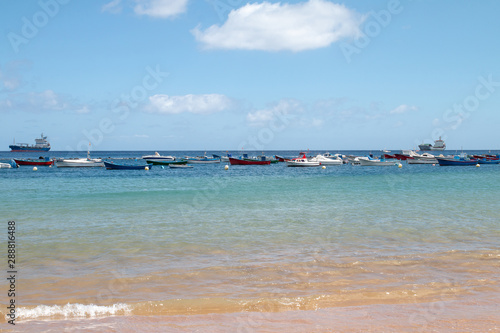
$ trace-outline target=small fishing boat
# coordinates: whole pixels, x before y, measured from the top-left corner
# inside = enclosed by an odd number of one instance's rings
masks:
[[[248,159],[241,159],[237,158],[229,157],[229,161],[231,165],[270,165],[272,161],[268,160],[260,160],[254,159],[256,160]]]
[[[412,159],[408,159],[407,162],[409,164],[434,164],[438,163],[435,156],[431,154],[427,153],[417,154],[419,153],[414,153],[413,157]],[[444,157],[442,154],[440,157]]]
[[[144,165],[129,165],[117,164],[110,162],[105,161],[103,162],[107,170],[145,170],[146,167],[148,167],[148,169],[151,169],[153,165],[152,164]]]
[[[279,162],[284,162],[292,160],[289,158],[285,158],[281,156],[277,155],[275,155],[275,159]]]
[[[220,163],[222,159],[214,157],[209,157],[205,155],[204,156],[190,157],[185,157],[184,160],[188,162],[186,163],[193,164],[203,164]]]
[[[15,162],[19,165],[38,166],[50,166],[54,164],[54,160],[47,158],[39,157],[41,158],[35,159],[14,159]]]
[[[172,161],[166,160],[146,160],[148,164],[159,165],[169,165],[167,166],[174,165],[183,165],[187,164],[187,161],[185,160],[170,160]]]
[[[171,164],[170,163],[169,168],[174,169],[186,169],[193,168],[193,166],[192,165],[184,164]]]
[[[461,153],[459,156],[449,157],[436,157],[437,160],[440,166],[467,166],[479,164],[477,159],[470,159],[465,153]]]
[[[480,164],[500,164],[500,159],[489,159],[483,158],[485,159],[477,159],[477,162]]]
[[[358,157],[359,165],[364,166],[389,166],[398,164],[398,162],[394,160],[390,160],[380,159],[369,157]]]

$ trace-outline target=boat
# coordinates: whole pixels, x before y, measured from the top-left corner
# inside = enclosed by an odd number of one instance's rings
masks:
[[[91,160],[89,150],[87,153],[87,158],[74,158],[64,159],[60,158],[55,160],[55,164],[58,168],[63,167],[104,167],[104,163],[103,163],[102,159],[92,159]]]
[[[37,159],[14,159],[15,163],[19,165],[38,166],[51,166],[54,164],[54,160],[52,160],[46,157],[46,158],[41,157]]]
[[[407,163],[410,164],[437,164],[438,162],[435,156],[431,154],[427,153],[417,154],[419,153],[414,153],[411,159],[407,159]],[[442,155],[440,155],[440,157],[445,157]]]
[[[8,163],[0,163],[0,169],[8,169],[12,168],[12,165]]]
[[[154,155],[148,155],[142,156],[142,159],[147,160],[145,161],[149,163],[152,162],[160,161],[163,162],[176,161],[176,158],[172,156],[163,156],[161,155],[157,152],[156,151]]]
[[[256,160],[246,159],[241,159],[237,158],[229,157],[229,161],[231,165],[270,165],[272,161],[268,160],[260,160],[254,159]]]
[[[193,166],[192,165],[184,164],[171,164],[170,163],[169,168],[174,169],[178,169],[193,168]]]
[[[151,169],[153,165],[152,164],[142,165],[129,165],[117,164],[110,162],[104,161],[103,163],[107,170],[145,170],[146,166],[147,167],[150,169]]]
[[[477,162],[480,164],[500,164],[500,159],[485,159],[487,158],[481,159],[482,158],[478,159],[477,158]]]
[[[374,158],[370,156],[366,156],[368,157],[358,157],[359,165],[364,166],[389,166],[398,164],[398,162],[394,160],[389,160]]]
[[[15,143],[8,146],[11,150],[11,152],[45,152],[50,150],[50,144],[47,140],[47,136],[44,136],[43,133],[42,133],[40,138],[35,139],[35,144],[33,145],[28,144],[24,143]]]
[[[290,160],[285,162],[288,168],[289,167],[317,167],[321,165],[318,161],[314,161],[308,160],[305,153],[299,153],[303,156],[296,158],[294,158]]]
[[[204,156],[190,157],[188,156],[183,159],[184,160],[188,162],[186,163],[193,164],[203,164],[220,163],[222,159],[214,157],[209,157],[205,155]]]
[[[440,166],[466,166],[475,165],[479,164],[477,159],[470,159],[465,153],[461,153],[459,156],[449,157],[436,157],[437,160]]]
[[[275,155],[275,159],[279,162],[284,162],[292,160],[290,158],[286,158],[278,155]]]
[[[423,151],[441,150],[445,150],[446,149],[446,145],[444,141],[443,141],[440,136],[439,139],[434,141],[434,145],[432,145],[428,143],[424,143],[420,145],[419,144],[419,149]]]
[[[169,165],[167,166],[174,165],[183,165],[187,164],[187,161],[185,160],[174,160],[170,161],[166,160],[146,160],[148,164],[157,165]]]
[[[312,161],[316,161],[320,163],[320,165],[341,165],[343,164],[343,160],[342,159],[338,157],[334,158],[333,156],[331,157],[327,157],[324,155],[318,154],[317,156],[310,159],[308,160]]]

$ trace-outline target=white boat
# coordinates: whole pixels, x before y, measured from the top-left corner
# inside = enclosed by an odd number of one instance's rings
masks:
[[[318,154],[317,156],[310,159],[308,160],[311,161],[316,161],[320,163],[320,165],[341,165],[343,164],[343,160],[342,159],[338,157],[334,158],[333,155],[330,159],[330,157],[325,157],[324,155]]]
[[[58,168],[63,167],[104,167],[104,163],[101,158],[97,159],[92,159],[91,160],[89,150],[87,153],[87,158],[77,158],[61,159],[57,159],[55,160],[55,164]]]
[[[398,164],[400,162],[393,160],[385,160],[377,159],[369,157],[358,157],[359,165],[364,166],[389,166]]]
[[[157,152],[156,151],[154,155],[148,155],[142,156],[142,159],[146,160],[147,162],[152,161],[150,162],[156,161],[167,162],[176,160],[176,158],[172,156],[163,156],[161,155]]]
[[[288,168],[289,167],[316,167],[320,166],[320,162],[312,160],[308,160],[305,154],[306,153],[301,153],[302,155],[301,157],[295,158],[285,162]]]
[[[0,163],[0,169],[6,168],[4,169],[11,168],[12,168],[12,165],[8,163]]]
[[[407,163],[410,164],[437,164],[438,162],[434,155],[427,153],[419,154],[415,152],[411,155],[412,159],[407,159]]]

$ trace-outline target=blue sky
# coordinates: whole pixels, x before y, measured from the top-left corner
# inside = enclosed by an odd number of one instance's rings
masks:
[[[94,150],[240,150],[307,149],[322,150],[361,149],[409,149],[442,136],[450,149],[499,149],[500,100],[499,23],[500,1],[353,1],[339,2],[323,0],[278,1],[206,0],[128,0],[96,1],[41,0],[37,1],[3,1],[0,13],[0,150],[7,150],[12,141],[32,143],[41,132],[47,134],[54,150],[85,150],[90,141]]]

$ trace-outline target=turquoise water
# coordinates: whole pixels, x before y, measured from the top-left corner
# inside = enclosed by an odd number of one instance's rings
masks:
[[[149,171],[113,171],[102,168],[70,169],[21,167],[0,172],[0,183],[3,193],[1,216],[7,221],[16,220],[18,255],[20,320],[61,320],[69,318],[116,315],[130,316],[148,314],[158,315],[220,313],[247,311],[269,312],[301,309],[308,310],[355,304],[427,301],[483,292],[498,293],[500,221],[500,165],[484,165],[480,167],[446,167],[404,164],[402,168],[390,167],[333,166],[325,168],[288,168],[282,163],[269,166],[232,166],[226,171],[223,164],[197,165],[188,171],[156,168]],[[114,157],[142,156],[132,152],[105,152]]]

